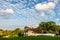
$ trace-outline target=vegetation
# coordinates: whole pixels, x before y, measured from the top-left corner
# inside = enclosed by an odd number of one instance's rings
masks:
[[[58,35],[60,35],[60,25],[58,25],[54,22],[52,21],[48,21],[50,22],[41,22],[37,28],[38,29],[38,33],[52,33]],[[14,30],[4,30],[0,29],[0,37],[5,37],[6,36],[13,37],[17,37],[24,36],[24,32],[28,29],[31,28],[27,26],[26,25],[24,29],[26,30],[22,30],[18,28],[17,28]]]
[[[60,40],[60,37],[56,37],[44,36],[30,36],[28,37],[19,37],[7,38],[0,38],[0,40]]]
[[[19,30],[21,29],[17,28],[14,30],[0,30],[0,37],[7,37],[5,36],[12,37],[18,37],[24,34],[24,30]]]
[[[60,25],[58,25],[54,22],[52,21],[48,21],[50,22],[42,22],[39,24],[38,31],[40,33],[52,33],[60,35]]]

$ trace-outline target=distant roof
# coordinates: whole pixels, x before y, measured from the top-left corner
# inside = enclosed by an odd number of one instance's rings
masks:
[[[30,28],[24,31],[27,32],[30,30],[35,32],[38,33],[38,28]]]

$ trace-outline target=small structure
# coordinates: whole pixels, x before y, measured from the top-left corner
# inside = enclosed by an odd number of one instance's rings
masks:
[[[37,34],[38,32],[37,33],[38,29],[36,28],[30,28],[24,31],[26,32],[24,34],[27,36],[33,36]]]

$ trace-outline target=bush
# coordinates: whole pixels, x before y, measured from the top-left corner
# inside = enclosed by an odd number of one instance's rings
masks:
[[[19,38],[20,36],[24,36],[24,34],[20,33],[18,33]]]

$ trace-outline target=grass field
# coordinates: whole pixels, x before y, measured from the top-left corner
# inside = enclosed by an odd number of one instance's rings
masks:
[[[43,36],[31,36],[29,37],[19,37],[7,38],[0,38],[0,40],[60,40],[60,37],[55,37]]]

